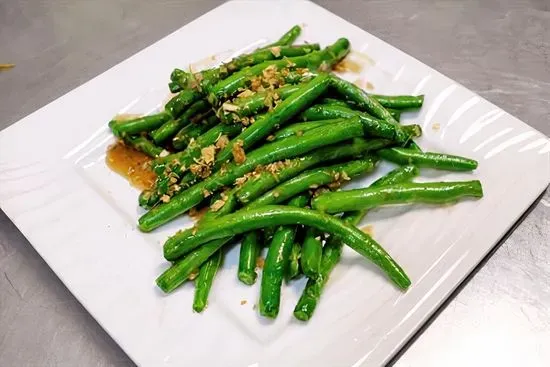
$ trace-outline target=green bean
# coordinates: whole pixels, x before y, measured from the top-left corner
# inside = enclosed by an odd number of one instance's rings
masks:
[[[202,98],[201,92],[195,89],[184,89],[168,101],[165,106],[165,112],[169,114],[173,118],[178,118],[185,110],[188,107]],[[154,127],[157,128],[161,125]]]
[[[301,85],[295,85],[289,84],[273,90],[267,90],[262,92],[258,92],[248,97],[235,98],[232,102],[225,102],[219,109],[218,114],[223,122],[227,123],[239,121],[244,117],[252,116],[266,109],[279,99],[284,100],[300,89]]]
[[[411,139],[407,145],[406,148],[411,150],[414,151],[418,152],[422,152],[422,149],[418,146],[416,142],[415,142]]]
[[[301,243],[295,240],[293,244],[289,258],[289,263],[286,275],[287,282],[295,278],[299,275],[301,271],[300,264],[300,260],[302,248]]]
[[[211,206],[201,219],[201,223],[202,222],[208,221],[219,217],[225,215],[229,214],[236,210],[239,205],[238,201],[235,194],[238,188],[234,188],[224,193],[218,194],[213,195],[211,202]],[[218,203],[224,204],[218,207]]]
[[[221,252],[221,248],[232,240],[232,237],[212,241],[189,253],[183,258],[178,260],[157,279],[157,284],[163,291],[168,293],[175,289],[184,282],[187,281],[192,272],[198,268],[203,264],[216,252]],[[232,212],[237,207],[234,192],[236,190],[231,190],[228,194],[224,205],[216,211],[209,209],[202,218],[200,222],[205,222]],[[213,205],[216,200],[212,200]]]
[[[170,188],[174,188],[171,178],[181,179],[174,185],[184,186],[182,176],[185,172],[201,155],[201,149],[216,143],[220,136],[224,135],[230,138],[238,134],[242,129],[241,125],[234,125],[218,124],[196,139],[192,147],[188,147],[186,150],[163,157],[154,160],[152,166],[158,177],[153,188],[149,190],[145,190],[140,194],[139,201],[139,205],[147,209],[152,207],[157,204],[162,196],[169,193]]]
[[[303,273],[310,279],[316,279],[319,275],[323,248],[322,243],[319,237],[319,233],[315,229],[309,228],[306,233],[302,246],[301,257],[301,265]]]
[[[237,197],[241,203],[245,204],[251,202],[280,183],[290,179],[307,169],[320,164],[340,159],[358,157],[369,151],[377,150],[391,144],[389,140],[378,139],[376,140],[367,140],[360,138],[356,138],[350,143],[335,145],[315,150],[299,158],[293,159],[288,161],[283,168],[276,172],[269,172],[265,171],[261,172],[257,178],[253,178],[244,183],[237,193]]]
[[[319,50],[320,49],[319,44],[315,43],[316,44],[308,44],[292,46],[290,45],[285,45],[270,47],[265,47],[257,50],[252,53],[239,56],[232,60],[228,63],[223,65],[227,68],[229,72],[233,72],[265,62],[280,59],[298,57],[306,55]],[[230,75],[225,75],[226,77]]]
[[[227,63],[221,65],[221,66],[205,70],[195,73],[187,73],[179,69],[175,69],[172,73],[171,77],[172,83],[176,84],[183,89],[195,89],[203,93],[221,80],[226,78],[233,73],[246,67],[252,66],[266,61],[280,59],[287,57],[293,57],[302,56],[319,50],[319,44],[307,44],[292,46],[287,45],[274,48],[262,48],[251,53],[238,56]]]
[[[199,123],[193,123],[186,126],[179,130],[172,140],[172,144],[175,149],[182,150],[186,148],[191,140],[192,139],[196,139],[210,129],[219,123],[218,118],[212,114]]]
[[[377,95],[371,94],[370,97],[376,100],[381,105],[386,108],[391,108],[399,110],[403,110],[418,109],[422,107],[424,99],[424,95],[412,96],[409,95],[397,96]]]
[[[181,69],[177,68],[175,68],[172,72],[170,76],[171,83],[175,83],[181,87],[186,86],[187,82],[189,78],[189,73]]]
[[[172,137],[181,129],[191,123],[196,122],[203,118],[210,107],[210,106],[206,100],[199,100],[191,105],[178,119],[172,119],[166,122],[157,129],[151,132],[150,134],[153,140],[157,144],[161,144]]]
[[[332,144],[359,136],[363,134],[361,123],[356,117],[346,121],[326,127],[322,127],[305,133],[300,137],[291,137],[264,145],[249,153],[245,161],[240,164],[231,163],[227,165],[226,169],[218,171],[203,181],[173,196],[169,202],[161,204],[153,208],[139,219],[139,229],[148,232],[172,220],[198,204],[208,195],[217,191],[225,185],[230,185],[238,178],[254,170],[257,166],[275,162],[279,160],[296,157],[320,147]]]
[[[260,253],[261,245],[259,237],[261,233],[258,231],[252,231],[245,234],[241,242],[238,270],[238,279],[243,283],[247,285],[251,285],[255,283],[257,276],[256,269],[256,261]]]
[[[396,116],[400,115],[401,112],[409,110],[414,110],[419,109],[424,101],[424,95],[416,96],[388,96],[369,94],[370,98],[374,99],[383,107],[392,113],[393,117],[397,120]],[[320,103],[327,104],[337,104],[341,106],[346,106],[355,109],[357,108],[357,104],[349,100],[344,101],[336,98],[327,97],[322,99]]]
[[[164,151],[167,155],[169,153],[162,148],[157,146],[152,142],[143,136],[126,136],[123,140],[138,150],[144,153],[153,158],[158,158]]]
[[[400,122],[401,118],[402,111],[400,110],[390,109],[388,108],[387,110],[391,115],[397,122]]]
[[[310,319],[316,307],[326,284],[334,267],[340,260],[343,244],[339,237],[331,236],[327,241],[323,249],[320,267],[319,276],[315,279],[309,279],[297,304],[294,310],[294,315],[298,320],[306,321]],[[414,177],[418,175],[418,169],[413,166],[406,166],[395,169],[370,185],[371,188],[411,181]],[[348,224],[353,226],[357,226],[366,213],[366,210],[347,212],[342,216],[342,220]]]
[[[407,108],[404,106],[409,106],[414,109],[419,100],[421,105],[423,100],[423,96],[396,96],[395,98],[391,96],[380,96],[381,97],[388,98],[381,101],[393,103],[397,106],[402,106],[400,107]],[[342,107],[346,107],[351,109],[355,109],[356,107],[353,103],[347,102],[340,100],[332,98],[326,97],[321,100],[322,103],[329,106],[334,105]],[[398,109],[386,108],[390,113],[395,120],[400,122],[401,114],[402,110]],[[407,144],[407,148],[418,150],[416,151],[421,151],[417,144],[411,139]],[[403,127],[406,129],[410,127],[415,126],[416,132],[418,136],[421,135],[421,130],[418,125],[410,125]],[[375,100],[379,96],[375,96],[371,95]],[[387,107],[387,106],[381,103],[383,107]]]
[[[280,296],[281,288],[284,276],[288,274],[290,263],[290,257],[294,243],[297,227],[290,225],[282,225],[277,228],[272,238],[264,264],[261,283],[260,292],[259,310],[261,315],[273,318],[277,316],[280,304]],[[310,195],[299,195],[289,200],[288,205],[292,207],[304,207],[309,201]]]
[[[323,105],[328,106],[335,106],[342,107],[350,109],[356,109],[356,106],[350,103],[345,102],[345,101],[329,98],[325,98],[321,101]],[[390,109],[388,108],[387,110],[396,121],[399,122],[401,115],[402,111],[400,110]]]
[[[301,33],[301,27],[297,25],[295,25],[288,31],[278,40],[274,42],[263,47],[264,48],[268,48],[272,47],[290,45],[298,38]]]
[[[193,304],[193,310],[200,313],[205,309],[208,303],[208,298],[210,291],[212,285],[217,272],[222,263],[223,253],[221,249],[213,255],[203,264],[199,267],[199,274],[195,281],[195,292]]]
[[[391,185],[404,183],[412,181],[419,173],[419,171],[417,167],[413,165],[408,165],[399,167],[391,171],[387,174],[372,183],[369,187],[372,188],[387,186]]]
[[[341,121],[338,119],[333,119],[331,120],[310,121],[304,122],[296,123],[289,125],[286,127],[277,131],[273,136],[273,140],[279,140],[293,135],[300,136],[306,131],[311,130],[318,127],[331,124],[332,123]]]
[[[330,237],[322,250],[323,251],[319,268],[319,275],[315,278],[309,278],[301,296],[294,310],[294,316],[301,321],[306,321],[310,319],[319,301],[323,289],[326,284],[333,269],[340,260],[343,244],[338,237]],[[352,212],[347,216],[342,218],[343,221],[352,225],[356,225],[364,215],[360,212]]]
[[[173,81],[172,81],[170,82],[169,82],[168,86],[171,93],[177,93],[183,90],[183,88],[177,83]]]
[[[267,67],[274,67],[279,69],[291,66],[298,68],[307,68],[311,70],[322,69],[328,69],[344,57],[349,52],[350,46],[348,39],[341,38],[332,45],[320,51],[316,51],[306,55],[280,60],[267,61],[244,69],[221,81],[211,88],[208,98],[209,102],[214,106],[219,105],[221,101],[233,95],[241,88],[245,88],[252,78],[261,74]]]
[[[389,161],[399,164],[413,164],[419,167],[431,168],[436,169],[452,171],[470,171],[476,169],[478,165],[478,162],[474,160],[458,156],[439,153],[425,152],[419,152],[412,149],[400,148],[392,148],[388,149],[383,149],[377,152],[381,157]]]
[[[369,94],[370,97],[374,99],[389,111],[402,112],[406,110],[413,110],[421,108],[424,100],[424,95],[420,95],[416,96],[408,95],[391,96],[387,95],[379,95]],[[356,108],[355,102],[348,100],[344,101],[336,98],[326,97],[320,101],[324,104],[334,104],[345,105],[351,108]]]
[[[325,91],[328,86],[329,78],[328,74],[320,74],[319,76],[307,83],[301,86],[299,90],[294,93],[287,99],[246,129],[238,136],[233,140],[241,142],[241,146],[245,151],[253,145],[269,135],[271,132],[300,112],[313,102],[317,97]],[[232,155],[233,146],[230,144],[223,150],[218,155],[216,159],[217,163],[220,164],[228,160]]]
[[[283,278],[288,268],[288,264],[296,232],[296,226],[280,226],[275,232],[269,247],[262,273],[260,292],[259,309],[262,316],[273,318],[277,316],[280,304],[280,295]]]
[[[320,99],[319,103],[323,104],[324,105],[336,105],[338,106],[345,107],[353,109],[355,106],[351,103],[347,101],[341,99],[329,97],[325,97],[325,98]]]
[[[247,206],[255,208],[262,205],[268,205],[280,203],[302,192],[325,185],[336,183],[338,184],[361,174],[372,171],[375,167],[376,159],[371,158],[367,158],[325,167],[321,167],[307,171],[281,184],[257,199]]]
[[[321,231],[341,237],[344,243],[380,267],[399,288],[406,289],[410,284],[410,280],[399,266],[380,245],[365,233],[352,226],[344,224],[340,220],[329,215],[312,210],[287,206],[268,205],[257,208],[241,210],[202,224],[200,223],[195,227],[177,233],[168,239],[164,245],[164,255],[167,260],[175,259],[207,242],[270,226],[289,225],[295,225],[299,224],[316,228]]]
[[[165,112],[161,112],[156,114],[136,118],[127,120],[120,120],[114,119],[109,122],[109,126],[115,136],[120,137],[131,135],[137,135],[143,132],[147,132],[156,129],[171,118],[171,116]]]
[[[253,231],[245,234],[241,243],[238,277],[244,284],[250,285],[254,284],[258,274],[255,272],[256,260],[259,255],[262,246],[259,239],[262,234],[258,231]],[[290,205],[302,207],[306,206],[309,202],[309,195],[299,195],[291,200]],[[265,238],[267,241],[267,236]]]
[[[261,92],[257,92],[248,97],[237,98],[230,102],[226,102],[219,110],[218,114],[223,122],[229,123],[238,121],[244,117],[251,116],[261,111],[266,109],[277,100],[284,100],[297,90],[299,89],[299,85],[286,85],[274,90],[269,90]],[[342,100],[327,97],[322,99],[321,103],[325,105],[335,105],[343,107],[356,109],[355,105]],[[387,108],[388,111],[395,120],[399,122],[402,110]],[[302,77],[307,80],[317,74],[310,73]]]
[[[189,276],[214,254],[230,241],[234,237],[229,237],[215,240],[207,243],[195,250],[189,253],[184,257],[174,262],[172,266],[165,271],[157,278],[156,283],[158,287],[166,293],[171,292],[188,280]]]
[[[218,124],[213,127],[195,139],[194,144],[183,151],[168,155],[168,156],[155,159],[152,163],[155,172],[158,174],[164,170],[167,164],[174,163],[169,167],[173,170],[177,170],[179,165],[180,167],[178,174],[182,173],[186,170],[182,168],[189,168],[189,161],[188,156],[193,152],[199,151],[203,148],[216,143],[220,136],[224,135],[231,138],[237,135],[242,129],[242,125],[238,124]]]
[[[460,199],[470,197],[479,198],[483,196],[482,186],[478,180],[472,181],[456,182],[405,183],[377,188],[369,188],[335,192],[328,192],[320,195],[312,200],[312,207],[323,212],[336,213],[353,210],[368,209],[384,205],[414,203],[446,204],[444,203],[455,202]]]
[[[342,106],[334,105],[316,105],[307,109],[302,113],[302,117],[306,120],[317,120],[341,118],[350,118],[357,115],[360,118],[364,125],[365,130],[369,135],[393,140],[401,144],[407,143],[411,137],[410,133],[400,125],[395,125],[386,121],[375,118],[366,113],[358,112]],[[418,126],[417,130],[421,130]]]
[[[339,93],[346,98],[352,101],[357,107],[359,109],[369,113],[375,117],[391,124],[397,125],[398,124],[389,111],[386,110],[376,99],[372,98],[363,90],[354,84],[338,77],[332,74],[331,82],[331,86]]]

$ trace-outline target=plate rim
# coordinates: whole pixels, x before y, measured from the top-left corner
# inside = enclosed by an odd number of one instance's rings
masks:
[[[146,51],[155,45],[167,39],[192,24],[197,23],[204,17],[214,11],[230,5],[234,3],[245,3],[245,1],[237,1],[225,3],[215,8],[157,41],[146,47],[102,73],[35,111],[9,126],[0,132],[0,139],[6,139],[11,135],[18,135],[17,129],[21,129],[23,124],[28,125],[31,116],[39,114],[51,106],[57,103],[71,93],[75,93],[107,73],[111,73],[129,60]],[[63,283],[109,335],[121,346],[126,343],[121,341],[114,335],[110,331],[103,323],[88,306],[85,300],[80,299],[85,297],[79,296],[80,292],[67,284],[67,280],[51,265],[51,258],[43,253],[41,246],[34,244],[42,240],[36,238],[30,239],[36,235],[27,234],[33,229],[24,228],[28,225],[23,223],[14,216],[13,204],[6,204],[6,199],[0,198],[0,208],[2,208],[8,217],[17,227],[29,242]],[[432,72],[461,87],[467,89],[459,83],[449,78],[415,58],[398,49],[390,44],[387,44],[394,49],[412,59],[421,66],[428,68]],[[442,298],[440,303],[433,308],[432,313],[436,311],[442,303],[446,301],[448,297],[464,280],[461,280]],[[352,23],[338,16],[316,4],[306,1],[300,1],[319,8],[329,13],[340,21],[352,24]],[[528,200],[529,202],[522,211],[518,213],[517,218],[521,217],[528,208],[536,199],[540,193],[539,191],[533,200]],[[396,354],[396,350],[401,348],[406,341],[405,339],[393,350],[392,355]],[[139,361],[133,357],[129,350],[123,347],[124,350],[135,363]],[[491,252],[493,248],[497,247],[501,241],[496,241],[487,252]],[[384,41],[366,31],[360,30],[385,43]],[[464,277],[465,278],[477,267],[477,263]],[[519,120],[515,119],[534,131],[538,131]],[[420,326],[417,326],[407,339],[411,337]],[[517,220],[510,222],[510,227],[514,226]],[[422,317],[421,326],[427,319],[426,317]],[[62,171],[68,167],[58,168]],[[483,256],[478,260],[483,262]],[[494,106],[490,101],[486,102]],[[507,231],[500,235],[506,235]],[[486,101],[484,98],[480,97],[482,100]],[[44,164],[52,163],[48,161]],[[545,185],[542,191],[546,189]],[[2,149],[0,145],[0,153]],[[354,25],[358,29],[360,28]],[[474,95],[478,95],[473,92]]]

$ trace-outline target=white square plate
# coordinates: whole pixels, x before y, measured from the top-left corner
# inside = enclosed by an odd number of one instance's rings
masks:
[[[0,133],[0,206],[78,299],[137,364],[144,366],[345,366],[378,365],[389,359],[496,243],[550,182],[550,142],[545,136],[422,63],[312,3],[302,2],[239,1],[226,3],[25,118]],[[374,235],[408,272],[414,284],[405,294],[398,291],[370,265],[349,251],[335,270],[313,319],[306,325],[293,320],[292,311],[304,283],[285,287],[280,316],[274,323],[260,318],[254,309],[259,289],[240,286],[235,278],[236,252],[233,248],[213,288],[209,309],[201,315],[191,313],[192,288],[187,285],[168,297],[157,291],[153,280],[166,267],[160,247],[165,237],[190,222],[184,218],[154,233],[145,235],[136,229],[138,192],[104,165],[105,148],[113,141],[106,124],[113,115],[122,112],[147,113],[159,108],[167,97],[166,82],[172,69],[216,54],[227,57],[253,48],[281,34],[295,24],[305,24],[301,39],[326,45],[343,36],[350,39],[355,53],[351,56],[362,63],[361,75],[346,75],[351,81],[358,78],[372,84],[377,94],[426,94],[426,102],[420,113],[406,116],[406,121],[422,124],[425,132],[419,144],[426,149],[464,155],[480,160],[480,169],[468,174],[421,172],[424,180],[480,179],[486,194],[482,200],[462,202],[456,206],[391,208],[372,211],[366,220],[374,227]],[[362,187],[389,169],[387,164],[373,176],[353,184]]]

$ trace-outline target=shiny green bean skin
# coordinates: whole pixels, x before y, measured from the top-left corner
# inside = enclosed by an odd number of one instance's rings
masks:
[[[365,173],[370,172],[374,169],[377,159],[369,158],[357,160],[326,167],[316,168],[305,172],[289,180],[282,183],[270,191],[266,193],[247,206],[255,208],[264,205],[268,205],[280,203],[294,196],[310,189],[315,188],[335,182],[346,176],[349,179]]]
[[[216,251],[220,252],[222,247],[235,237],[229,237],[212,241],[191,252],[184,257],[174,262],[172,266],[163,273],[157,280],[157,285],[165,292],[170,292],[186,281],[187,281],[191,273],[205,263]],[[234,193],[235,190],[231,190],[227,195],[227,199],[224,205],[217,211],[208,210],[202,218],[201,223],[233,212],[237,206]],[[216,200],[211,200],[212,203]]]
[[[302,225],[316,228],[321,231],[341,237],[343,242],[381,268],[394,283],[401,289],[406,289],[410,284],[410,280],[401,268],[382,247],[367,234],[352,226],[347,225],[337,218],[314,210],[278,205],[269,205],[251,209],[245,209],[221,217],[203,224],[199,223],[196,227],[181,231],[168,239],[164,245],[164,255],[167,260],[175,259],[207,242],[266,227],[284,225]]]
[[[199,274],[195,281],[195,291],[193,305],[193,311],[200,313],[205,309],[208,303],[208,297],[215,277],[222,263],[223,255],[223,251],[219,250],[213,255],[203,264],[199,267]]]
[[[287,270],[290,256],[296,233],[296,226],[289,225],[278,227],[273,236],[269,248],[264,264],[261,281],[259,307],[260,314],[266,317],[275,318],[279,312],[281,288],[284,276]]]
[[[279,130],[273,134],[273,140],[279,140],[287,137],[296,135],[297,136],[301,136],[305,132],[316,128],[322,126],[332,124],[332,123],[341,121],[341,119],[333,119],[331,120],[310,121],[304,122],[300,122],[289,125],[286,127]]]
[[[396,168],[372,183],[369,187],[374,188],[410,182],[417,176],[419,175],[419,170],[416,166],[412,165],[409,165]]]
[[[332,74],[331,82],[331,86],[344,97],[352,101],[357,107],[359,109],[369,113],[375,117],[391,124],[397,125],[398,124],[389,111],[386,110],[376,99],[372,98],[363,90],[354,84],[338,77]]]
[[[411,136],[401,125],[395,125],[386,121],[375,118],[366,113],[363,113],[349,109],[349,108],[337,105],[315,105],[307,109],[301,114],[305,121],[329,119],[344,118],[350,118],[354,116],[360,117],[368,134],[372,136],[390,139],[395,141],[400,144],[405,144],[410,140]]]
[[[286,58],[298,57],[306,55],[320,50],[319,44],[315,43],[313,44],[308,44],[292,46],[290,45],[282,45],[274,49],[273,47],[259,49],[249,54],[239,56],[222,66],[223,67],[227,68],[228,72],[233,72],[268,61]],[[227,73],[224,78],[230,76]]]
[[[362,123],[356,118],[351,119],[328,127],[323,127],[307,132],[302,137],[291,137],[264,145],[249,153],[245,161],[240,164],[231,163],[227,165],[226,169],[218,171],[199,183],[173,196],[169,202],[160,204],[153,208],[139,219],[138,226],[143,232],[148,232],[172,220],[200,203],[206,195],[220,190],[223,186],[233,184],[236,179],[252,171],[258,166],[298,156],[320,147],[333,144],[359,136],[363,134]]]
[[[320,48],[318,44],[304,44],[306,45],[286,46],[280,46],[275,49],[271,48],[265,48],[257,50],[251,53],[238,56],[227,63],[221,65],[221,66],[194,73],[189,73],[177,68],[172,72],[169,87],[175,90],[177,85],[182,90],[197,90],[199,93],[204,94],[217,83],[226,78],[235,72],[247,67],[255,65],[266,61],[280,59],[287,57],[293,57],[306,55],[314,51],[318,51]]]
[[[238,208],[239,204],[235,194],[238,189],[234,188],[226,192],[226,200],[221,208],[214,210],[210,207],[201,219],[201,222],[205,222],[233,212]],[[211,206],[218,200],[222,198],[222,194],[218,194],[212,196],[211,202]]]
[[[268,48],[272,47],[290,45],[298,38],[301,33],[301,27],[297,25],[295,25],[288,31],[278,40],[274,42],[263,47],[261,48]]]
[[[332,236],[327,241],[324,247],[320,265],[319,276],[315,279],[309,279],[294,310],[294,315],[298,320],[306,321],[310,319],[313,314],[321,296],[323,290],[335,265],[339,262],[341,256],[343,243],[338,237]],[[401,183],[410,181],[420,173],[415,166],[403,166],[395,169],[371,184],[371,188]],[[357,226],[368,210],[361,210],[343,213],[342,220],[350,225]]]
[[[127,120],[120,120],[114,119],[109,122],[109,126],[116,137],[123,137],[129,135],[137,135],[143,132],[153,131],[171,118],[170,114],[163,112],[155,114]]]
[[[261,235],[261,231],[252,231],[245,234],[241,242],[238,270],[238,278],[243,284],[250,285],[254,284],[257,278],[256,267],[256,261],[260,253],[260,250],[262,246],[259,236]]]
[[[166,293],[170,293],[186,281],[187,281],[190,275],[214,254],[230,241],[233,237],[223,238],[211,241],[196,249],[174,262],[172,266],[166,270],[157,278],[156,283],[159,288]]]
[[[291,65],[297,68],[307,68],[311,70],[315,70],[321,67],[325,68],[329,68],[343,58],[350,51],[350,44],[347,39],[341,38],[332,45],[322,50],[313,52],[303,56],[294,57],[282,60],[276,60],[268,61],[243,69],[218,83],[212,87],[208,96],[209,102],[214,106],[220,105],[222,101],[232,96],[241,88],[245,88],[252,78],[262,73],[268,67],[275,67],[278,69],[287,67]]]
[[[334,105],[342,107],[344,107],[352,109],[356,109],[356,106],[352,103],[346,102],[346,101],[328,97],[321,99],[321,103],[324,105]],[[401,110],[391,109],[387,108],[387,110],[396,121],[399,121],[401,117]]]
[[[181,69],[177,68],[175,68],[172,72],[170,76],[170,81],[180,86],[185,86],[189,77],[189,73]]]
[[[184,89],[168,101],[165,106],[165,112],[169,113],[173,118],[177,118],[184,112],[186,108],[202,98],[201,92],[195,89]]]
[[[205,114],[210,108],[210,106],[206,100],[199,100],[191,105],[179,118],[170,120],[161,125],[159,128],[151,132],[150,135],[153,140],[156,144],[161,144],[171,138],[181,129],[191,123],[196,122],[203,118]]]
[[[326,74],[321,74],[309,82],[304,84],[287,99],[273,109],[246,129],[233,140],[242,142],[241,146],[245,151],[253,145],[268,136],[274,130],[286,122],[306,108],[320,95],[328,88],[329,76]],[[215,161],[219,164],[226,162],[232,155],[232,144],[229,144],[226,148],[219,152]]]
[[[169,82],[168,86],[171,93],[177,93],[183,90],[183,88],[177,83],[173,81],[172,81],[170,82]]]
[[[377,150],[391,144],[391,141],[382,139],[368,140],[361,138],[354,138],[351,143],[340,144],[322,148],[313,151],[301,157],[290,160],[289,164],[276,173],[266,172],[261,172],[259,176],[248,181],[243,185],[237,193],[237,197],[241,203],[246,204],[251,202],[280,183],[289,180],[307,169],[321,164],[340,159],[359,157],[367,152]]]
[[[193,162],[193,160],[189,161],[188,157],[191,153],[213,144],[215,144],[217,140],[220,136],[225,135],[231,138],[237,135],[242,131],[242,125],[238,124],[217,124],[195,139],[195,144],[183,151],[168,155],[168,156],[155,159],[152,163],[154,171],[158,174],[164,170],[167,164],[174,163],[170,168],[173,170],[178,170],[179,165],[179,169],[178,174],[183,173],[182,169],[184,166],[189,169],[189,164]]]
[[[272,318],[276,317],[278,313],[280,304],[280,294],[284,276],[288,273],[290,262],[290,257],[294,243],[297,227],[290,225],[282,225],[277,228],[270,243],[264,264],[261,283],[260,292],[259,310],[261,315]],[[291,199],[287,204],[292,207],[304,207],[309,201],[309,195],[300,195]]]
[[[253,231],[245,234],[241,243],[239,262],[238,279],[245,284],[250,285],[254,284],[257,278],[257,274],[255,269],[256,265],[256,260],[259,255],[262,246],[262,242],[260,241],[261,235],[261,231]],[[299,195],[291,200],[288,205],[291,205],[299,207],[305,207],[309,202],[309,195]]]
[[[424,100],[424,95],[413,96],[411,95],[394,96],[382,95],[377,95],[371,94],[370,97],[376,100],[381,105],[386,108],[390,108],[398,110],[405,110],[418,109],[422,107]]]
[[[181,177],[194,161],[199,158],[201,154],[201,149],[210,145],[214,144],[221,135],[225,135],[230,138],[237,135],[242,129],[241,124],[220,124],[215,126],[202,135],[197,138],[193,147],[188,147],[186,150],[155,159],[152,164],[154,172],[157,173],[158,177],[153,188],[142,192],[139,197],[139,205],[147,209],[151,208],[159,202],[161,196],[167,193],[170,185],[170,177],[164,173],[168,165],[173,175]],[[184,183],[180,181],[180,186]]]
[[[204,119],[200,122],[196,123],[192,123],[186,126],[179,130],[172,140],[172,146],[178,150],[182,150],[186,148],[191,140],[192,139],[196,139],[200,136],[219,123],[218,119],[215,115],[211,115]]]
[[[308,321],[311,317],[316,308],[321,296],[323,290],[328,280],[333,269],[340,260],[343,247],[343,242],[337,237],[332,236],[327,241],[322,250],[322,255],[317,278],[309,278],[300,298],[296,305],[293,313],[296,319],[303,321]],[[342,221],[354,226],[358,224],[363,216],[363,212],[352,212],[343,216]]]
[[[293,244],[289,258],[289,263],[286,275],[287,282],[295,278],[300,275],[301,269],[300,264],[300,260],[302,248],[301,243],[295,240]]]
[[[477,161],[467,158],[448,154],[417,151],[413,149],[399,148],[390,148],[388,149],[383,149],[377,152],[379,156],[387,160],[401,165],[408,164],[412,164],[421,167],[452,171],[471,171],[476,169],[478,165]]]
[[[392,110],[401,112],[407,110],[412,110],[419,109],[422,107],[424,99],[424,95],[413,96],[411,95],[381,95],[369,94],[369,96],[377,101],[381,105],[388,110]],[[350,107],[355,108],[355,104],[351,101],[348,100],[344,101],[336,98],[326,97],[321,100],[321,103],[326,104],[336,103],[341,104],[345,104]]]
[[[320,272],[320,268],[323,248],[321,240],[318,238],[319,234],[315,229],[309,228],[306,233],[304,240],[302,244],[301,259],[301,267],[303,272],[307,277],[311,279],[315,279],[319,276]]]
[[[164,150],[163,148],[157,146],[147,138],[143,136],[127,136],[123,140],[138,150],[144,153],[153,158],[158,158]]]
[[[222,122],[227,123],[238,121],[243,117],[246,117],[254,115],[264,110],[266,110],[271,103],[266,103],[273,99],[275,94],[277,95],[278,99],[284,100],[300,89],[300,84],[293,85],[291,84],[280,87],[274,90],[269,90],[261,92],[257,92],[253,95],[248,97],[236,98],[230,103],[235,111],[229,112],[224,110],[224,105],[219,109],[218,114]]]
[[[481,198],[483,194],[481,183],[475,179],[474,181],[454,182],[406,183],[375,188],[369,188],[335,192],[328,192],[320,195],[312,200],[312,207],[320,211],[331,213],[336,213],[355,210],[369,209],[383,205],[417,203],[442,204],[453,202],[463,198],[471,197],[476,198]]]

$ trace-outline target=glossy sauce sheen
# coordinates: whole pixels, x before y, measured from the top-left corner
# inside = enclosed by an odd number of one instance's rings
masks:
[[[346,58],[335,65],[334,70],[338,71],[339,72],[349,72],[360,73],[362,70],[362,65],[355,61]]]
[[[117,142],[108,148],[106,156],[106,163],[108,167],[128,180],[131,185],[141,190],[151,188],[155,181],[156,177],[155,173],[150,169],[150,165],[148,164],[152,159],[143,153],[121,142]]]

